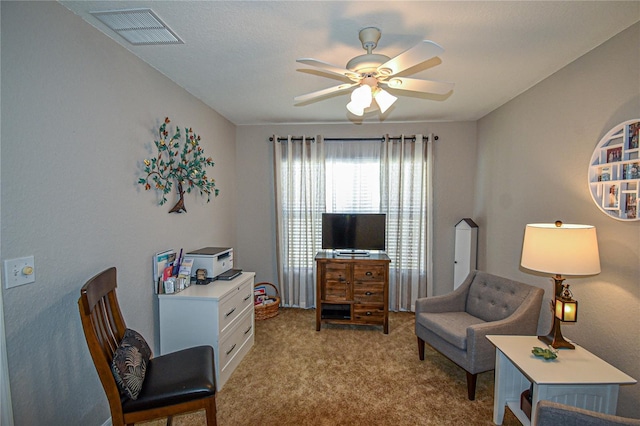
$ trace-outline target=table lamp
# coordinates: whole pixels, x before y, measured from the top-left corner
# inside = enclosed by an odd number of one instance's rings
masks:
[[[576,275],[580,276],[600,274],[600,265],[596,231],[595,227],[588,225],[563,224],[560,220],[552,224],[528,224],[525,229],[521,261],[521,266],[530,270],[554,274],[555,286],[554,300],[551,302],[553,314],[553,322],[551,330],[547,336],[537,336],[542,341],[556,349],[560,348],[575,349],[574,345],[564,339],[560,329],[560,322],[577,322],[577,301],[573,300],[569,285],[564,283],[563,275]]]

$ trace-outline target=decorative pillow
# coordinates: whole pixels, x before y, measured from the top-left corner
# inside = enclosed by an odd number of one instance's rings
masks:
[[[114,355],[111,366],[111,369],[121,394],[130,398],[136,400],[141,392],[148,362],[152,356],[152,352],[149,346],[143,337],[137,332],[131,329],[126,329],[122,340]]]

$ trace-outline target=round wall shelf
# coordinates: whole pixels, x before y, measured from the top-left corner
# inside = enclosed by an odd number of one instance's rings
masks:
[[[588,175],[590,192],[594,202],[604,213],[615,219],[625,221],[633,221],[640,220],[637,209],[640,196],[640,150],[639,146],[640,132],[640,119],[633,119],[621,123],[610,130],[599,142],[594,151],[590,162]]]

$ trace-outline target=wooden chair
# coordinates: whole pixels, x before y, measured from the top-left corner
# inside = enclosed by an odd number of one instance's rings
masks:
[[[141,392],[136,400],[121,395],[111,368],[112,360],[126,330],[126,325],[121,313],[116,295],[116,268],[112,267],[91,278],[81,289],[81,295],[78,301],[81,320],[88,347],[109,403],[113,426],[130,425],[138,422],[167,417],[167,424],[171,425],[171,416],[182,413],[204,409],[208,426],[216,426],[215,374],[213,349],[209,346],[201,346],[151,358],[147,366]]]

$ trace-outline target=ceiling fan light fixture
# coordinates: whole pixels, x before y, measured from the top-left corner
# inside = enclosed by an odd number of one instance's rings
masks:
[[[393,96],[388,92],[380,88],[378,88],[374,97],[379,107],[381,113],[383,114],[394,104],[398,97]]]
[[[365,84],[363,84],[353,91],[351,97],[352,102],[356,102],[358,105],[362,106],[363,109],[367,107],[371,104],[373,98],[372,93],[372,88]]]
[[[342,85],[335,86],[293,98],[296,102],[312,100],[353,87],[357,87],[351,92],[351,99],[346,107],[354,115],[361,116],[377,108],[383,115],[395,104],[397,97],[382,89],[381,85],[399,95],[406,91],[447,95],[453,90],[453,83],[405,77],[400,77],[415,66],[437,57],[443,53],[444,49],[436,43],[429,40],[424,40],[392,58],[372,51],[376,48],[381,35],[380,29],[373,27],[361,28],[359,35],[361,43],[367,53],[351,58],[345,68],[312,58],[300,58],[297,62],[316,67],[327,73],[333,74],[353,81],[348,86]],[[374,105],[373,99],[377,100]]]
[[[349,102],[346,107],[348,111],[357,116],[363,116],[364,114],[364,109],[360,105],[353,101]]]
[[[351,97],[351,102],[347,106],[348,110],[355,115],[360,116],[364,115],[364,109],[370,106],[373,100],[372,89],[369,85],[363,84],[352,92]]]

